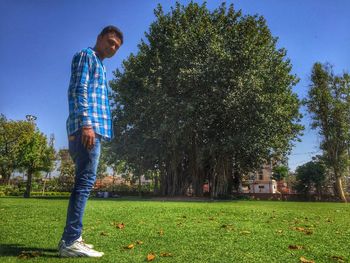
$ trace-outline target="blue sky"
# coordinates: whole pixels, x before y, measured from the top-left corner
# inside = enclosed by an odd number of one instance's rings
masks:
[[[115,57],[104,62],[107,68],[107,77],[111,79],[113,70],[121,67],[121,62],[132,52],[136,52],[138,44],[154,19],[153,10],[159,2],[167,12],[176,1],[164,0],[157,1],[149,0],[136,0],[132,1],[110,0],[93,1],[89,0],[0,0],[0,32],[1,36],[0,47],[1,53],[0,76],[0,113],[5,114],[7,118],[15,120],[25,119],[25,115],[30,114],[37,116],[37,126],[48,136],[53,133],[56,139],[55,145],[57,149],[67,147],[65,123],[68,114],[67,91],[70,75],[70,64],[73,54],[81,49],[95,44],[97,34],[105,25],[114,24],[124,32],[125,42]],[[317,61],[333,63],[336,74],[350,69],[350,0],[240,0],[238,1],[227,1],[227,4],[234,3],[236,9],[242,9],[244,14],[259,14],[265,17],[273,35],[279,37],[278,46],[286,48],[293,65],[293,73],[297,74],[301,82],[293,89],[302,99],[306,95],[312,64]],[[302,122],[306,127],[302,141],[296,144],[288,163],[291,169],[308,161],[317,152],[320,139],[315,131],[310,129],[310,118],[306,114]],[[218,7],[222,1],[209,0],[207,5],[210,10]],[[184,5],[190,1],[179,1]],[[200,4],[204,1],[194,1]]]

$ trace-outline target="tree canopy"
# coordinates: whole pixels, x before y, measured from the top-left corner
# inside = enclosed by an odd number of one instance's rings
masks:
[[[330,64],[315,63],[312,69],[311,78],[311,83],[309,88],[308,97],[305,101],[313,120],[312,127],[318,130],[321,140],[320,147],[323,151],[323,157],[327,166],[331,168],[331,172],[336,182],[335,190],[341,200],[347,201],[344,193],[342,180],[347,172],[349,165],[350,115],[350,75],[346,73],[339,76],[335,75]]]
[[[116,159],[122,159],[140,170],[160,170],[161,193],[169,195],[183,194],[189,185],[193,186],[196,195],[201,195],[204,181],[208,179],[212,196],[228,194],[243,174],[260,167],[261,163],[274,156],[283,156],[289,151],[301,130],[299,107],[300,103],[292,88],[298,81],[296,76],[291,74],[292,64],[286,56],[286,49],[276,48],[277,38],[273,37],[262,16],[243,15],[240,10],[235,10],[233,5],[227,8],[224,4],[211,12],[205,4],[201,5],[191,2],[186,6],[176,3],[169,13],[164,13],[160,4],[155,11],[155,21],[151,24],[145,40],[141,40],[137,54],[131,54],[123,63],[123,69],[114,71],[115,78],[111,83],[115,132],[116,136],[111,152],[117,153]]]

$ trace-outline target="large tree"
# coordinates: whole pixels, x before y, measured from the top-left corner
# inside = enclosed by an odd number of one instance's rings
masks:
[[[182,195],[191,184],[196,195],[202,195],[202,187],[205,179],[209,180],[212,197],[229,194],[234,186],[238,187],[242,175],[259,167],[261,163],[274,156],[284,156],[290,149],[292,140],[296,138],[302,127],[298,123],[300,118],[298,97],[291,91],[298,79],[290,73],[292,65],[286,57],[286,50],[276,48],[277,38],[272,36],[264,18],[260,16],[242,15],[241,11],[236,11],[232,5],[228,8],[223,4],[212,12],[204,5],[200,5],[192,2],[185,7],[177,3],[168,14],[164,13],[160,4],[155,11],[156,18],[146,34],[146,39],[139,44],[137,54],[132,54],[123,63],[123,71],[115,70],[115,79],[110,83],[113,90],[115,132],[116,136],[112,151],[140,172],[151,170],[158,171],[160,175],[160,193],[168,195]]]
[[[54,167],[54,161],[56,160],[55,151],[53,145],[49,143],[46,136],[37,129],[33,123],[29,123],[35,128],[27,131],[27,135],[25,139],[26,140],[22,140],[19,146],[19,159],[18,164],[21,169],[26,172],[27,178],[26,189],[24,193],[24,197],[28,198],[30,195],[32,184],[33,175],[37,174],[39,172],[50,172]]]
[[[297,167],[296,172],[296,180],[295,187],[298,192],[304,194],[309,195],[311,191],[315,190],[319,197],[322,195],[322,189],[326,182],[326,168],[322,159],[314,158],[313,160],[302,165]]]
[[[350,76],[346,73],[338,77],[333,73],[332,66],[328,64],[315,63],[312,70],[311,77],[311,82],[306,103],[309,111],[312,115],[313,122],[311,127],[317,128],[322,139],[320,146],[324,153],[324,158],[326,165],[330,168],[336,183],[335,190],[341,200],[346,201],[343,185],[344,176],[348,173],[349,161],[350,120]]]
[[[20,158],[19,155],[20,151],[20,147],[27,138],[34,130],[34,126],[30,123],[26,121],[20,121],[8,120],[2,113],[0,116],[0,174],[4,183],[8,183],[10,178],[12,174],[15,170],[20,168],[19,165]]]

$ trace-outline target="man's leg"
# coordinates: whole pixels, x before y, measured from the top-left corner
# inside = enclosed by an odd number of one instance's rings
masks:
[[[82,222],[85,208],[88,197],[96,179],[96,175],[100,154],[101,140],[100,136],[96,136],[94,146],[91,150],[87,150],[82,144],[81,139],[81,129],[69,141],[69,150],[72,158],[75,163],[75,181],[74,188],[71,194],[68,207],[66,224],[62,238],[67,246],[71,245],[75,241],[82,235]]]

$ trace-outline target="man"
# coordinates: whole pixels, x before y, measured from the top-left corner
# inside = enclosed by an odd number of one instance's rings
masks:
[[[85,243],[82,238],[82,222],[85,206],[91,190],[95,182],[100,153],[101,139],[109,141],[113,138],[112,121],[109,103],[105,68],[102,62],[105,58],[111,58],[117,51],[123,42],[123,34],[116,26],[107,26],[99,34],[94,48],[88,48],[81,51],[74,55],[72,62],[70,83],[68,92],[69,106],[69,116],[67,120],[67,130],[69,142],[69,151],[72,158],[75,163],[75,181],[74,188],[71,194],[68,207],[66,225],[58,247],[60,257],[99,257],[103,256],[103,252],[99,252],[93,249],[93,246]]]

